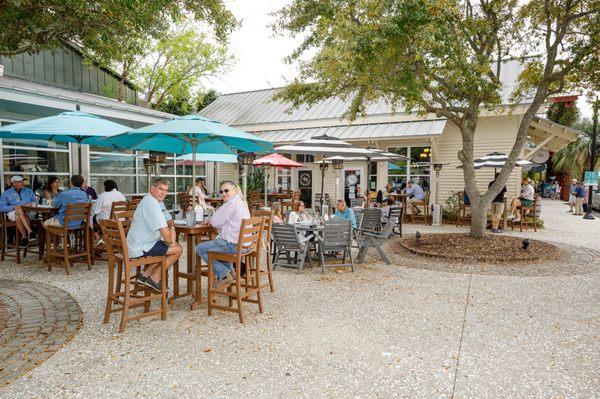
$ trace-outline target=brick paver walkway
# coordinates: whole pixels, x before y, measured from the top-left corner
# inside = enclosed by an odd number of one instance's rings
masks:
[[[78,304],[70,294],[58,288],[39,283],[9,280],[0,280],[0,385],[9,384],[27,371],[42,363],[72,338],[80,328],[83,318],[81,310]]]

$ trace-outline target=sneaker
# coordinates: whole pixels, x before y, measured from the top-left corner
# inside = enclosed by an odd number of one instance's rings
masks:
[[[213,284],[212,288],[215,289],[219,289],[223,288],[227,286],[234,280],[233,275],[229,271],[223,279],[217,279]]]
[[[19,247],[19,248],[23,249],[28,247],[29,243],[29,239],[27,238],[23,238],[20,240]]]
[[[137,281],[146,286],[152,289],[157,292],[161,292],[162,288],[160,283],[155,281],[150,277],[146,277],[142,275],[141,274],[137,280]]]

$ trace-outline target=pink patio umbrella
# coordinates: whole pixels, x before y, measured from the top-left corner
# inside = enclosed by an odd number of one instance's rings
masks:
[[[275,167],[288,168],[303,167],[304,165],[287,158],[277,153],[273,153],[255,160],[252,165],[266,167],[271,166]],[[265,181],[264,202],[266,207],[267,201],[267,173],[265,173],[264,176]]]

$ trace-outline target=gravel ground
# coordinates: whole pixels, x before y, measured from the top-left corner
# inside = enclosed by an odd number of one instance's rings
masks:
[[[36,261],[20,265],[2,261],[0,277],[44,282],[66,290],[79,302],[84,314],[84,325],[72,342],[20,380],[0,389],[1,398],[46,398],[155,397],[178,398],[220,397],[302,397],[511,398],[600,398],[600,356],[598,352],[600,320],[597,299],[600,294],[599,247],[600,220],[588,221],[569,215],[560,201],[543,201],[544,230],[510,234],[557,242],[570,253],[570,261],[529,266],[517,265],[448,264],[439,260],[418,258],[402,252],[394,256],[394,265],[388,266],[371,257],[353,273],[329,270],[323,275],[317,270],[275,272],[277,292],[264,295],[266,312],[260,315],[254,306],[246,306],[246,325],[240,325],[235,314],[218,312],[209,319],[205,307],[189,312],[190,299],[181,299],[169,313],[167,322],[153,319],[130,323],[124,334],[117,334],[118,316],[107,325],[102,324],[106,278],[102,263],[90,271],[78,265],[68,277],[58,269],[49,274]],[[466,231],[452,227],[405,226],[405,233]]]

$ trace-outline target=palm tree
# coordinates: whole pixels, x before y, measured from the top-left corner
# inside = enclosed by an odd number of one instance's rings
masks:
[[[576,123],[573,127],[582,133],[578,139],[559,150],[552,157],[553,168],[555,171],[567,173],[574,178],[582,178],[584,170],[589,170],[591,152],[592,130],[592,123],[590,119],[582,119]],[[594,169],[600,169],[600,159],[598,159]],[[599,144],[596,148],[600,148]]]

